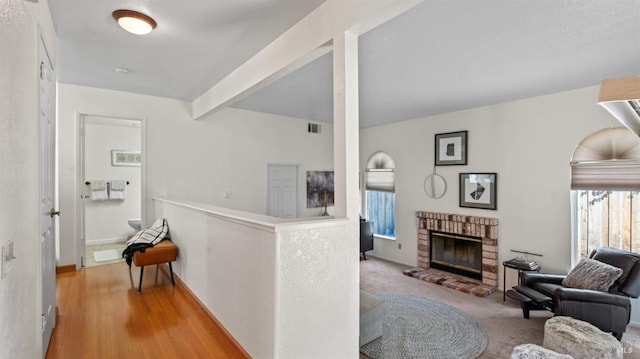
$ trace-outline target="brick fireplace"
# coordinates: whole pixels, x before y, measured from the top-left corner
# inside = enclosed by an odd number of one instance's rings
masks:
[[[498,220],[493,218],[460,215],[443,213],[418,211],[416,214],[418,221],[418,267],[426,269],[430,268],[430,249],[429,247],[431,231],[441,232],[480,238],[482,243],[482,284],[496,289],[498,276],[497,246]]]

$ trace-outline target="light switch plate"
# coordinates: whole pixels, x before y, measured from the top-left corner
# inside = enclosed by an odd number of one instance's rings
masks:
[[[10,240],[2,246],[1,254],[2,268],[1,278],[4,279],[8,274],[11,270],[13,266],[15,257],[14,254],[14,242]]]

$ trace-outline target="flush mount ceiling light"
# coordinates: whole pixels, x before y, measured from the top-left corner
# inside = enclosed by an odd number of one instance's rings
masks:
[[[122,10],[116,10],[112,12],[113,17],[118,23],[120,27],[129,32],[134,34],[141,35],[147,34],[151,32],[157,25],[156,21],[150,17],[137,11],[120,9]]]

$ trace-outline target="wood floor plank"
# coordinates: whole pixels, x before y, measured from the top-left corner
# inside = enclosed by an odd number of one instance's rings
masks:
[[[237,345],[210,315],[207,310],[194,301],[189,291],[178,280],[174,288],[168,275],[161,270],[156,276],[156,266],[146,266],[141,295],[137,293],[139,269],[134,267],[130,275],[126,263],[117,263],[57,274],[57,302],[59,313],[58,322],[54,331],[47,354],[46,359],[71,358],[154,358],[249,358],[248,354]]]

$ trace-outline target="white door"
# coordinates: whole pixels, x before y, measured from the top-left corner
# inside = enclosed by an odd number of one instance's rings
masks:
[[[298,195],[298,166],[294,165],[268,165],[267,170],[267,215],[275,217],[286,218],[295,218],[299,216]]]
[[[42,288],[42,328],[43,352],[41,356],[45,357],[55,323],[56,287],[56,280],[54,216],[59,214],[54,208],[54,195],[55,175],[54,170],[55,148],[55,112],[54,108],[55,90],[54,85],[55,81],[54,70],[46,49],[43,39],[41,38],[39,44],[39,131],[40,135],[39,144],[39,183],[40,217],[39,221],[41,248]]]

